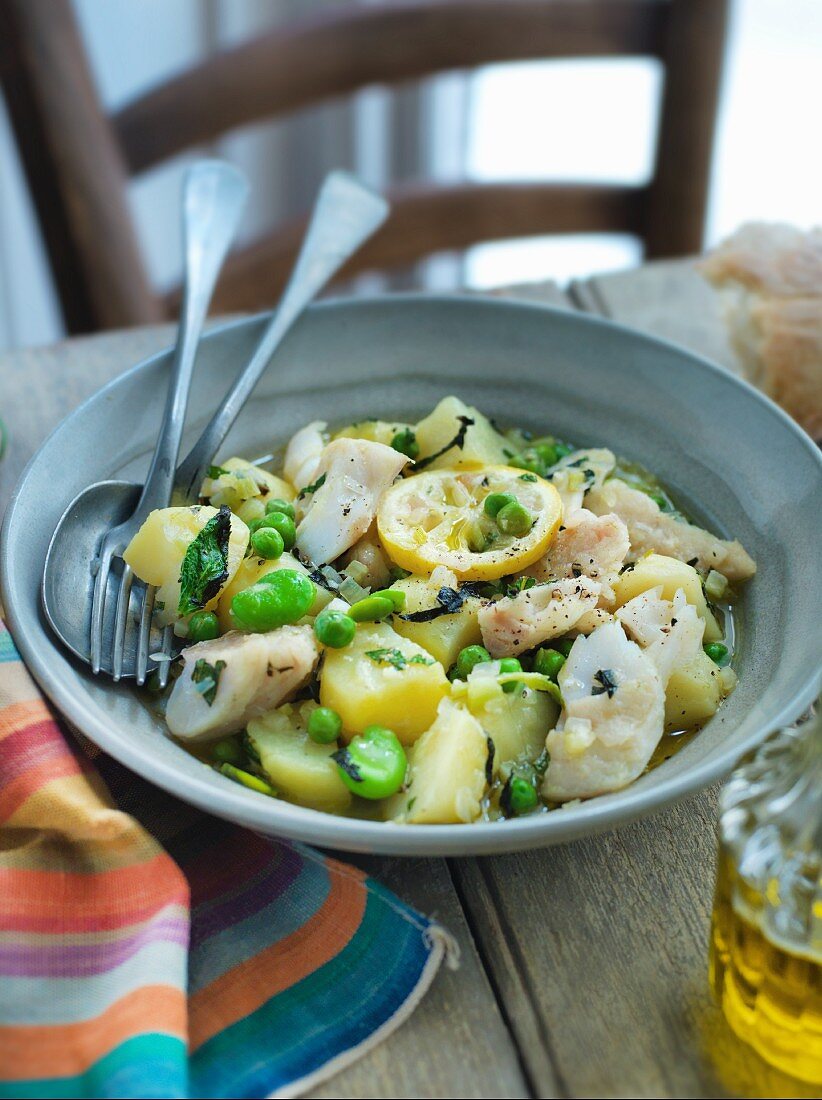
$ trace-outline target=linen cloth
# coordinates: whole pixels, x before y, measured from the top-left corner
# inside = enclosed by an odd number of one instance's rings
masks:
[[[448,934],[358,869],[301,845],[271,840],[203,814],[146,783],[67,730],[47,704],[24,667],[6,628],[0,623],[0,1097],[249,1097],[297,1095],[357,1057],[401,1022],[416,1006],[446,954],[454,959]]]

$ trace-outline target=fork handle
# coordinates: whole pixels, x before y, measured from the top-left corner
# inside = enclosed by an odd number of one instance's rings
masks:
[[[182,214],[185,264],[184,293],[169,389],[161,427],[152,461],[135,514],[143,518],[153,509],[165,507],[170,503],[196,353],[217,277],[235,233],[249,190],[247,182],[242,173],[226,162],[218,160],[200,160],[187,171],[184,182]]]
[[[326,177],[317,200],[309,227],[297,260],[281,300],[250,361],[237,378],[189,454],[179,467],[174,487],[175,499],[191,500],[221,444],[286,334],[307,305],[364,241],[370,237],[386,218],[389,208],[387,201],[346,173],[336,170]]]

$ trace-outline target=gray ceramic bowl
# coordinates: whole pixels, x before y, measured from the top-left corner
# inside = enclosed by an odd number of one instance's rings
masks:
[[[131,769],[196,806],[264,832],[347,850],[405,854],[476,854],[547,845],[615,826],[686,796],[728,772],[737,758],[775,727],[796,717],[815,698],[820,682],[820,545],[822,541],[822,458],[812,443],[779,409],[751,388],[683,350],[598,319],[537,306],[476,299],[402,297],[327,303],[312,309],[294,330],[234,428],[222,453],[263,454],[310,418],[340,422],[378,415],[414,420],[450,391],[504,422],[556,433],[584,445],[602,444],[656,471],[693,515],[718,532],[740,538],[760,567],[737,612],[739,688],[699,735],[670,760],[623,791],[564,809],[509,822],[468,826],[398,826],[330,816],[251,793],[212,771],[169,740],[132,690],[92,676],[58,647],[41,615],[38,593],[47,541],[64,507],[80,489],[99,479],[143,475],[161,415],[171,354],[160,353],[109,384],[67,419],[44,444],[23,475],[5,520],[0,560],[3,597],[11,629],[29,667],[47,694],[76,727]],[[187,440],[191,442],[261,332],[260,318],[214,329],[204,340],[198,361]]]

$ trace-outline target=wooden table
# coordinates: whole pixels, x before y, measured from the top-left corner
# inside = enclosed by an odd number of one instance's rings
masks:
[[[537,852],[478,859],[370,859],[362,863],[409,902],[440,919],[456,935],[463,956],[459,971],[443,970],[414,1016],[384,1044],[313,1094],[322,1097],[691,1097],[804,1095],[735,1040],[711,1001],[706,983],[707,939],[714,869],[716,788],[671,809],[607,835]],[[89,394],[130,365],[170,343],[172,330],[165,326],[71,340],[55,346],[0,355],[0,413],[10,428],[9,451],[0,467],[0,512],[23,466],[51,428]],[[566,295],[551,283],[509,289],[500,293],[598,312],[675,340],[728,365],[734,363],[723,333],[714,295],[688,262],[668,262],[574,284]]]

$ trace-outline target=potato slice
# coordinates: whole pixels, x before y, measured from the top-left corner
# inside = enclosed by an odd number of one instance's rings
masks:
[[[454,664],[460,651],[467,646],[481,643],[481,633],[477,616],[482,603],[477,597],[470,597],[464,601],[458,613],[442,615],[428,622],[409,622],[395,616],[393,626],[397,633],[415,642],[426,650],[447,669]],[[394,583],[391,588],[406,593],[405,613],[412,613],[437,606],[437,595],[440,586],[421,576],[412,576]]]
[[[418,423],[415,430],[421,458],[425,458],[439,451],[453,440],[462,427],[459,416],[469,417],[474,423],[467,429],[462,448],[452,447],[432,463],[429,468],[462,468],[486,465],[503,465],[507,463],[511,448],[503,436],[495,430],[488,419],[474,407],[468,406],[454,396],[449,396],[440,401],[431,414]]]
[[[632,568],[621,574],[614,585],[615,606],[620,607],[639,594],[659,586],[662,588],[661,598],[672,601],[677,590],[682,590],[688,603],[692,604],[705,623],[705,642],[721,640],[724,634],[708,606],[703,591],[700,575],[693,567],[673,557],[652,553],[639,559]]]
[[[667,683],[665,705],[665,732],[689,729],[706,721],[717,711],[722,698],[722,681],[721,670],[703,651],[674,670]]]
[[[423,648],[399,634],[386,623],[359,624],[353,644],[341,649],[326,649],[321,675],[320,696],[322,705],[330,707],[341,715],[346,740],[373,723],[390,728],[405,745],[411,744],[433,723],[440,700],[448,694],[449,686],[443,667]]]
[[[194,505],[190,507],[173,507],[152,511],[130,543],[123,556],[138,578],[158,588],[155,604],[157,623],[163,626],[180,619],[178,608],[180,597],[180,572],[184,556],[190,544],[202,529],[218,513],[215,507]],[[227,568],[227,577],[218,593],[204,605],[207,610],[215,609],[222,593],[233,578],[242,561],[249,538],[249,529],[239,517],[231,515]]]
[[[368,441],[381,443],[387,446],[391,446],[395,435],[409,429],[411,425],[401,422],[377,420],[364,420],[349,425],[334,434],[333,439],[346,438],[363,439]]]
[[[465,697],[468,708],[494,743],[494,755],[493,768],[495,776],[503,763],[519,760],[534,762],[545,748],[547,734],[554,727],[559,716],[559,706],[549,694],[527,688],[504,694],[500,685],[496,685],[497,691],[477,699],[477,693],[468,692]]]
[[[434,724],[418,740],[409,753],[409,781],[405,791],[387,802],[387,813],[393,820],[413,824],[443,824],[472,822],[480,816],[482,799],[487,787],[486,767],[489,750],[487,737],[479,722],[468,710],[449,699],[445,699],[440,703]]]
[[[335,743],[324,745],[313,742],[307,734],[307,725],[310,714],[317,706],[312,700],[299,705],[286,704],[248,722],[248,737],[259,755],[262,766],[278,793],[299,804],[328,812],[341,813],[347,809],[351,801],[351,794],[340,777],[332,753],[338,748]]]

